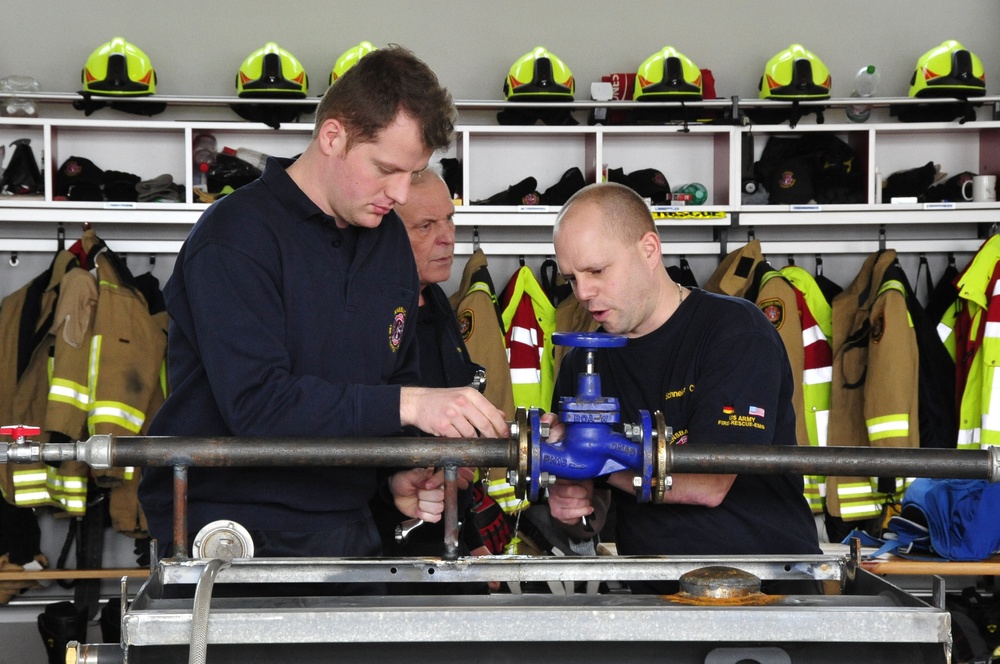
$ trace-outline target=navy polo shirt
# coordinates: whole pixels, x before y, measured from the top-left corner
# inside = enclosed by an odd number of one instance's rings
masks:
[[[419,373],[415,332],[419,282],[406,230],[395,212],[388,213],[379,227],[339,229],[297,186],[284,170],[292,161],[271,158],[262,177],[213,204],[199,219],[181,250],[164,294],[171,319],[168,352],[170,395],[151,423],[150,435],[273,437],[278,447],[282,436],[385,436],[399,432],[400,385],[417,384]],[[375,469],[278,468],[190,469],[189,516],[192,533],[209,520],[231,517],[250,529],[319,530],[341,524],[340,512],[363,508],[376,489]],[[146,468],[139,493],[152,535],[170,541],[171,469]]]

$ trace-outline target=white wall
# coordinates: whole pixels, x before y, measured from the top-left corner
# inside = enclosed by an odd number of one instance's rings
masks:
[[[933,0],[860,0],[779,2],[756,0],[674,1],[628,0],[422,0],[418,2],[315,0],[178,0],[157,2],[120,0],[4,0],[0,32],[0,75],[19,74],[34,76],[46,91],[78,91],[80,70],[91,51],[114,36],[122,36],[145,50],[157,71],[162,95],[232,95],[236,69],[248,54],[273,39],[301,59],[312,81],[311,94],[322,94],[336,56],[365,38],[378,45],[393,42],[408,46],[431,65],[458,99],[500,99],[503,78],[512,61],[536,45],[544,45],[569,64],[584,95],[601,74],[634,70],[651,53],[670,43],[703,67],[713,70],[720,96],[753,97],[766,60],[795,41],[818,53],[833,73],[833,96],[848,96],[853,75],[861,65],[875,64],[883,69],[882,96],[905,96],[917,57],[945,39],[956,38],[985,61],[989,93],[1000,91],[1000,40],[996,40],[1000,4],[994,0],[965,0],[948,4]]]

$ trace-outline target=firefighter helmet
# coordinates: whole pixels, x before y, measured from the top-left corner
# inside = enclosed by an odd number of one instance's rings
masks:
[[[910,81],[909,97],[951,97],[966,98],[972,96],[984,96],[986,91],[985,73],[981,59],[966,49],[956,40],[947,40],[938,46],[926,52],[918,59],[915,71]]]
[[[572,72],[564,62],[542,46],[538,46],[514,62],[505,80],[503,88],[506,99],[512,101],[557,101],[572,100],[575,90],[575,84]]]
[[[759,84],[760,99],[792,100],[821,100],[830,98],[832,79],[829,71],[820,58],[799,44],[794,44],[772,57],[767,63]]]
[[[88,58],[82,71],[83,90],[98,95],[129,96],[151,95],[156,93],[156,75],[148,57],[141,49],[119,37],[115,37],[92,52]]]
[[[331,85],[358,62],[361,58],[377,49],[370,41],[363,41],[345,51],[338,57],[332,70],[330,76],[329,84]]]
[[[635,101],[678,100],[700,101],[703,97],[701,70],[690,59],[669,45],[646,59],[638,68],[633,96]]]
[[[245,59],[239,69],[236,79],[237,96],[242,97],[293,98],[303,98],[307,96],[308,78],[304,68],[296,57],[273,42],[269,42],[263,47],[256,50]]]

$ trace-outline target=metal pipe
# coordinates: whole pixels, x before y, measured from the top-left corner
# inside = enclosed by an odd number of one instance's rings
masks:
[[[415,467],[437,466],[498,467],[531,472],[522,456],[530,457],[532,442],[512,439],[403,437],[374,438],[226,438],[93,436],[89,441],[67,444],[50,443],[41,445],[41,452],[28,459],[14,443],[6,462],[77,459],[97,468],[132,466],[179,466],[234,467],[266,466]],[[665,446],[666,473],[740,473],[749,474],[790,473],[853,476],[912,477],[1000,480],[1000,452],[994,447],[978,450],[904,448],[717,445],[706,442],[695,445]]]
[[[682,104],[695,108],[728,107],[734,102],[729,98],[696,101],[658,101],[654,102],[625,100],[589,101],[530,102],[492,99],[484,100],[454,100],[457,110],[491,110],[511,107],[526,108],[557,108],[586,109],[593,108],[676,107]],[[242,98],[229,96],[158,95],[129,97],[129,101],[144,103],[166,103],[170,105],[227,106],[243,104],[266,105],[300,105],[308,109],[318,104],[318,98],[293,99]],[[82,100],[85,96],[75,92],[0,92],[0,100],[17,98],[33,100],[42,103],[70,103]],[[961,103],[965,101],[951,97],[936,98],[888,97],[877,97],[864,100],[866,105],[882,107],[899,104],[903,105]],[[769,99],[765,100],[753,98],[737,98],[738,107],[788,107],[792,102]],[[803,106],[843,107],[856,102],[850,98],[831,98],[822,100],[798,102]],[[983,106],[1000,100],[1000,96],[972,97],[967,101],[975,106]]]
[[[444,466],[444,542],[445,548],[443,558],[447,560],[458,560],[458,521],[457,514],[458,510],[457,489],[457,466],[451,464]]]
[[[111,466],[172,466],[176,465],[218,467],[277,466],[421,467],[453,464],[457,466],[517,467],[517,443],[508,439],[406,437],[366,438],[362,437],[321,439],[311,438],[207,438],[185,437],[115,437],[110,456]]]
[[[187,544],[188,538],[187,512],[188,492],[188,474],[186,466],[176,465],[173,469],[174,502],[173,507],[173,535],[174,555],[180,558],[186,558],[188,550]]]
[[[971,450],[908,448],[775,446],[748,445],[701,445],[667,446],[667,473],[773,474],[788,473],[868,477],[909,477],[971,479],[984,479],[993,482],[1000,482],[1000,467],[997,449]]]

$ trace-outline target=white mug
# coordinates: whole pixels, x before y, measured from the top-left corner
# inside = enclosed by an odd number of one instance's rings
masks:
[[[975,175],[972,181],[972,200],[976,202],[992,202],[997,200],[996,195],[996,189],[997,175]]]

